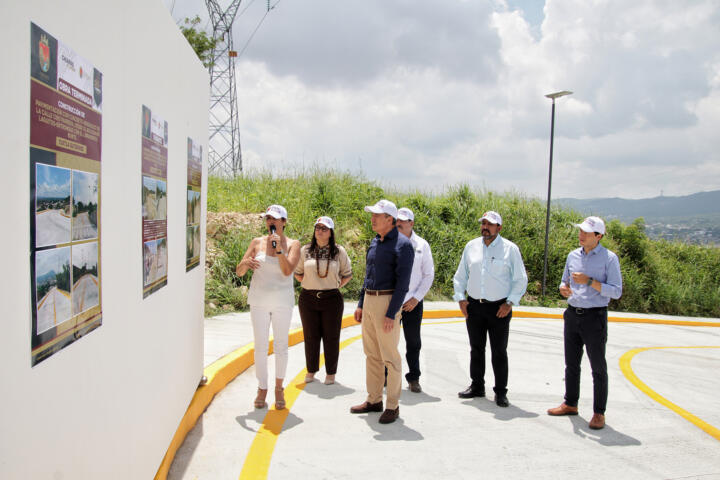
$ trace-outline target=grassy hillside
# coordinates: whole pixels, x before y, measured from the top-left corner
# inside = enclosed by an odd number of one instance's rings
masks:
[[[289,211],[288,236],[308,242],[317,216],[328,215],[335,219],[337,242],[345,246],[352,261],[354,278],[343,290],[346,299],[357,299],[364,272],[365,249],[374,235],[363,207],[384,198],[412,209],[416,217],[415,231],[431,244],[436,267],[435,282],[427,298],[434,300],[449,299],[452,295],[452,279],[464,246],[471,239],[480,235],[478,219],[485,210],[496,210],[504,217],[503,236],[518,244],[524,259],[529,278],[528,292],[522,304],[561,306],[563,302],[557,291],[567,253],[577,246],[577,230],[573,225],[581,220],[580,213],[561,207],[552,208],[551,219],[547,299],[540,299],[543,262],[545,203],[513,193],[499,194],[474,190],[466,185],[453,187],[438,195],[428,195],[421,192],[385,191],[376,184],[348,173],[323,170],[279,178],[268,174],[232,179],[209,178],[208,212],[261,212],[272,203],[283,204]],[[645,234],[643,223],[641,218],[627,227],[616,221],[611,221],[602,244],[619,254],[624,280],[623,298],[610,304],[613,310],[699,316],[720,316],[720,249],[649,240]],[[218,309],[245,309],[250,275],[238,279],[233,273],[251,238],[261,234],[259,222],[216,235],[214,240],[217,251],[207,267],[206,300],[209,315]]]

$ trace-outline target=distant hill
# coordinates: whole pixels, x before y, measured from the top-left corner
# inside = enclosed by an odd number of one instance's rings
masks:
[[[573,209],[585,215],[595,214],[607,220],[617,219],[627,225],[640,217],[645,218],[646,232],[651,238],[659,239],[674,240],[692,244],[720,245],[720,190],[683,196],[661,196],[653,198],[635,200],[618,198],[573,199],[567,198],[553,200],[554,204]]]
[[[647,223],[690,223],[691,219],[699,217],[709,219],[715,219],[720,222],[720,190],[703,192],[685,196],[660,196],[652,198],[632,200],[633,199],[611,198],[577,199],[569,198],[555,199],[554,203],[566,206],[587,214],[596,214],[607,219],[617,219],[625,223],[629,223],[639,217],[643,217]]]

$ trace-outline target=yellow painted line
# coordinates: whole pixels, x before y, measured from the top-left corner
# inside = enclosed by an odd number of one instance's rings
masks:
[[[302,369],[294,379],[288,383],[285,389],[286,408],[282,410],[270,409],[264,419],[248,451],[239,479],[244,480],[266,479],[267,477],[273,452],[279,435],[290,410],[303,389],[305,388],[304,377],[307,373],[307,369]],[[340,350],[361,338],[361,334],[347,339],[340,343]],[[321,367],[324,363],[324,354],[319,362]]]
[[[238,375],[254,364],[254,345],[250,343],[219,359],[204,369],[204,374],[208,379],[207,384],[198,388],[184,416],[181,421],[155,477],[155,480],[165,480],[175,455],[189,432],[195,425],[198,419],[209,405],[216,394]],[[720,327],[720,322],[701,322],[619,317],[609,317],[609,321],[666,324],[692,326],[707,326]],[[459,309],[454,310],[428,310],[423,312],[423,319],[463,318],[459,320],[447,322],[430,322],[426,324],[464,323],[464,319]],[[531,312],[513,310],[514,318],[555,319],[562,319],[562,314]],[[289,332],[289,346],[296,345],[304,340],[302,328]],[[343,317],[341,328],[359,325],[351,314]],[[272,340],[270,340],[269,354],[273,352]]]
[[[720,441],[720,430],[660,395],[639,379],[632,369],[631,364],[633,358],[638,354],[649,350],[677,348],[720,348],[720,346],[667,346],[663,347],[651,347],[631,349],[620,358],[619,363],[621,370],[627,379],[636,387],[655,401],[673,411],[710,435]]]

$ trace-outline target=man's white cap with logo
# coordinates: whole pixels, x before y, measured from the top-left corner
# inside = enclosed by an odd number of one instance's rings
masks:
[[[397,219],[398,215],[398,210],[395,204],[387,200],[384,199],[379,201],[373,206],[365,206],[364,211],[378,214],[382,213],[387,214]]]
[[[491,223],[499,225],[502,225],[502,217],[497,212],[493,211],[488,211],[483,214],[483,215],[479,220],[479,222],[482,222],[482,220],[486,220]]]
[[[278,219],[284,218],[286,219],[288,218],[287,211],[283,206],[279,205],[272,205],[267,208],[266,212],[261,215],[262,218],[266,218],[268,216]]]
[[[580,224],[576,224],[574,225],[587,233],[592,233],[594,232],[605,235],[605,226],[604,221],[600,218],[596,216],[589,216]]]
[[[316,225],[320,224],[325,226],[330,229],[334,229],[334,224],[333,219],[327,216],[321,216],[316,220],[315,225]]]
[[[409,208],[403,207],[398,210],[397,220],[410,221],[414,221],[414,213]]]

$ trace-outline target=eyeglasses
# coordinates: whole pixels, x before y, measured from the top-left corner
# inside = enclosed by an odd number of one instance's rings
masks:
[[[315,230],[318,231],[318,230],[324,232],[331,230],[327,227],[319,224],[315,226]]]

